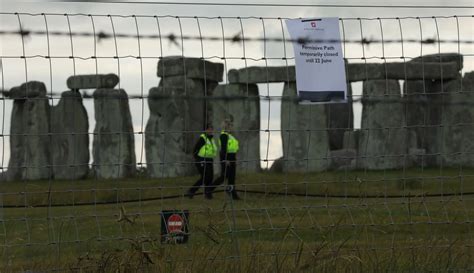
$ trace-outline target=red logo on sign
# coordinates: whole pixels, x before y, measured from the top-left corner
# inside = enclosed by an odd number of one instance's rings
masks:
[[[168,219],[168,225],[167,223],[169,233],[181,233],[184,223],[183,224],[183,219],[180,215],[176,214],[172,214]]]
[[[314,29],[316,26],[316,22],[311,22],[311,25]]]

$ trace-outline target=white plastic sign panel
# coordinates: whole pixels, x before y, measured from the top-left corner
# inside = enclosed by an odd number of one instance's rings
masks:
[[[293,41],[303,41],[302,43],[294,42],[293,44],[295,57],[297,93],[301,103],[305,104],[310,103],[336,103],[347,102],[347,91],[345,67],[340,39],[339,22],[339,18],[316,18],[312,19],[292,19],[286,20],[286,26]]]

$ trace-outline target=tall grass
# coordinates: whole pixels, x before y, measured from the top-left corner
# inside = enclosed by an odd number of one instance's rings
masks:
[[[3,212],[0,224],[1,272],[29,271],[94,272],[470,272],[474,270],[473,239],[474,197],[468,193],[474,190],[474,172],[464,169],[460,176],[459,170],[423,170],[408,170],[404,172],[359,172],[304,174],[275,174],[263,173],[241,176],[237,182],[242,200],[233,202],[222,192],[215,193],[215,199],[210,201],[198,196],[191,200],[183,194],[196,177],[157,180],[137,179],[114,181],[47,181],[2,183]],[[185,209],[190,211],[190,242],[182,245],[160,244],[160,210]],[[176,196],[172,199],[163,199],[167,196]]]

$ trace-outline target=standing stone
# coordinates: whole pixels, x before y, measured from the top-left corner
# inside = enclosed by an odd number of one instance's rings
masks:
[[[184,88],[174,87],[170,87],[164,88],[161,86],[150,89],[148,101],[150,110],[150,117],[147,124],[145,132],[145,146],[147,165],[147,169],[149,176],[154,178],[184,176],[195,174],[195,169],[192,163],[194,159],[192,155],[193,147],[193,143],[199,137],[199,133],[203,130],[204,118],[204,102],[202,98],[196,98],[194,104],[191,97],[184,97]],[[204,94],[203,86],[197,81],[187,79],[187,86],[193,89],[193,94]],[[174,77],[178,85],[183,83],[183,79],[179,77]],[[171,82],[171,77],[161,81]]]
[[[406,120],[409,132],[414,136],[415,141],[411,144],[410,149],[425,149],[425,155],[421,161],[423,167],[438,166],[441,162],[440,151],[442,130],[441,126],[442,112],[441,100],[442,92],[441,86],[439,81],[434,81],[406,81],[404,84],[404,90],[406,101]]]
[[[348,102],[344,103],[326,104],[326,115],[328,119],[327,121],[330,150],[338,150],[343,149],[344,135],[346,131],[352,131],[354,126],[353,115],[352,94],[352,90],[350,82],[347,86],[347,92]]]
[[[329,165],[328,159],[329,147],[327,127],[327,120],[324,105],[301,105],[297,102],[296,87],[296,83],[292,82],[284,85],[283,97],[281,109],[281,126],[283,149],[283,172],[314,172],[326,170]]]
[[[158,62],[158,76],[162,77],[158,87],[150,89],[148,102],[150,110],[150,117],[146,127],[145,138],[147,169],[149,177],[171,177],[193,175],[196,171],[192,154],[194,146],[206,124],[211,122],[210,117],[211,111],[209,103],[206,97],[211,96],[214,89],[223,76],[223,65],[219,63],[214,63],[197,58],[165,57]]]
[[[404,108],[401,99],[399,82],[396,80],[371,80],[363,82],[363,104],[361,129],[359,139],[359,149],[358,153],[359,161],[359,167],[371,170],[398,169],[404,166],[407,149],[406,144],[407,136],[405,126]]]
[[[11,119],[10,158],[7,174],[7,179],[11,181],[49,179],[52,173],[51,166],[51,155],[50,153],[51,141],[48,134],[50,127],[50,108],[46,94],[46,88],[43,82],[31,81],[23,84],[21,86],[12,88],[9,95],[14,99]]]
[[[213,113],[212,117],[214,129],[220,132],[222,128],[222,122],[226,119],[230,119],[233,123],[234,129],[232,133],[239,141],[239,151],[237,157],[237,168],[242,171],[247,172],[256,172],[261,169],[260,164],[260,104],[257,84],[229,84],[227,85],[220,85],[214,90],[213,94],[214,98],[211,102]],[[215,135],[218,137],[219,133]]]
[[[75,91],[66,91],[61,94],[61,98],[57,106],[52,108],[51,130],[52,134],[52,156],[54,179],[72,180],[85,178],[88,173],[89,155],[88,116],[85,107],[83,106],[81,94]]]
[[[451,79],[442,78],[441,75],[434,77],[429,77],[429,74],[423,74],[427,77],[423,80],[409,80],[405,81],[403,89],[404,95],[406,99],[406,117],[409,130],[416,138],[416,146],[408,148],[418,150],[424,150],[425,154],[421,161],[423,166],[439,166],[442,162],[441,154],[443,129],[441,128],[443,116],[443,97],[442,95],[444,87]],[[421,56],[413,59],[408,63],[419,63],[423,62],[426,65],[449,63],[455,63],[458,71],[462,69],[463,65],[463,56],[456,53],[447,53],[445,54],[434,54]],[[458,78],[461,78],[459,73]]]
[[[454,167],[474,167],[474,91],[474,72],[470,72],[465,74],[463,79],[450,82],[446,84],[444,96],[445,108],[443,114],[443,134],[441,139],[442,143],[441,155],[443,159],[443,164]]]
[[[94,131],[93,148],[94,170],[97,177],[106,179],[115,178],[121,178],[133,176],[136,171],[136,161],[134,147],[134,139],[133,128],[127,93],[122,89],[98,89],[93,93],[96,125]]]

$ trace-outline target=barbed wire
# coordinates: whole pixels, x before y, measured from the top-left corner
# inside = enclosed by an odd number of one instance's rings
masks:
[[[95,2],[99,3],[122,4],[131,4],[154,5],[165,5],[194,6],[232,6],[255,7],[275,7],[288,8],[309,7],[332,8],[400,8],[429,9],[469,9],[474,8],[474,6],[464,5],[383,5],[341,4],[308,4],[294,3],[290,4],[272,3],[234,3],[212,2],[175,2],[153,1],[129,1],[97,0],[85,1],[63,0],[63,2]]]
[[[153,15],[131,14],[107,14],[75,13],[61,13],[43,12],[39,13],[25,12],[0,12],[0,15],[12,15],[19,16],[24,15],[33,17],[40,16],[84,17],[104,17],[111,18],[109,17],[126,18],[135,18],[174,19],[210,19],[208,20],[217,19],[224,19],[245,20],[249,19],[262,20],[277,20],[279,21],[289,19],[301,19],[301,17],[287,17],[281,16],[277,17],[267,16],[208,16],[182,15],[173,15],[169,14],[165,15]],[[339,21],[370,21],[393,20],[402,20],[411,19],[415,20],[430,19],[451,19],[474,18],[474,15],[437,15],[435,16],[412,16],[380,17],[347,17],[339,18]]]
[[[77,32],[47,31],[22,29],[24,30],[0,30],[0,35],[17,35],[27,37],[34,35],[39,35],[44,36],[48,35],[53,36],[90,37],[95,37],[98,42],[108,39],[120,38],[143,39],[155,39],[166,40],[170,43],[180,47],[179,40],[190,40],[213,41],[224,41],[233,43],[250,42],[268,42],[281,43],[283,42],[299,44],[326,43],[335,43],[358,44],[368,45],[373,44],[413,43],[426,44],[437,44],[441,43],[448,44],[474,44],[474,40],[443,39],[439,40],[435,38],[417,39],[376,39],[372,38],[356,39],[311,39],[303,37],[296,39],[272,37],[243,37],[241,32],[229,37],[209,36],[182,35],[171,33],[166,35],[152,34],[147,35],[141,34],[141,35],[117,33],[108,33],[100,31],[96,33],[84,32]]]

